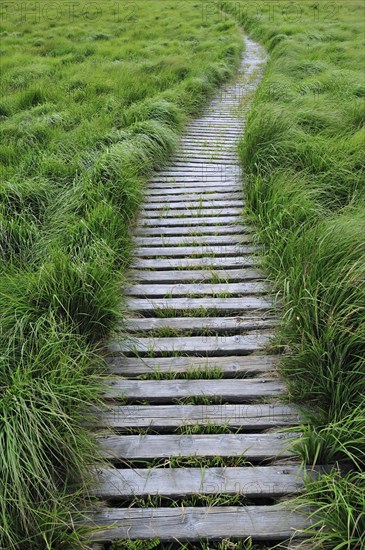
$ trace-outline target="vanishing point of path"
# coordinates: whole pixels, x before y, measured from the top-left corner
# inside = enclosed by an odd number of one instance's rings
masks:
[[[258,44],[246,38],[246,48],[236,80],[227,84],[200,117],[191,123],[183,137],[181,148],[169,166],[155,175],[150,182],[135,233],[135,256],[130,276],[130,285],[124,292],[129,313],[120,334],[110,345],[108,390],[105,396],[106,408],[99,414],[106,430],[101,437],[102,450],[111,465],[99,473],[100,481],[94,492],[101,504],[92,517],[92,523],[102,528],[94,537],[102,545],[117,539],[159,539],[163,542],[248,537],[269,544],[290,539],[294,532],[306,526],[306,519],[286,506],[284,501],[301,491],[304,480],[297,463],[288,450],[288,439],[281,429],[298,424],[298,412],[284,403],[285,385],[277,378],[275,357],[265,351],[277,322],[268,285],[259,269],[252,228],[244,223],[243,212],[242,177],[236,152],[238,140],[242,137],[249,98],[260,80],[265,54]]]

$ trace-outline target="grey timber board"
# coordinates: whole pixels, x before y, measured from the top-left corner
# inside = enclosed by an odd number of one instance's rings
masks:
[[[272,332],[257,331],[246,335],[223,336],[189,337],[167,337],[135,338],[127,340],[123,337],[120,342],[115,339],[109,343],[108,348],[112,353],[152,353],[157,354],[163,352],[178,352],[192,355],[202,353],[209,355],[244,355],[262,349],[269,341],[272,336]]]
[[[246,268],[244,269],[218,269],[210,271],[206,270],[185,270],[153,271],[135,270],[131,273],[135,282],[151,283],[158,284],[190,282],[207,282],[211,281],[213,276],[218,278],[223,281],[228,281],[237,282],[253,280],[260,280],[264,278],[261,272],[250,268]]]
[[[266,294],[268,291],[268,285],[264,283],[254,283],[250,282],[246,283],[231,283],[215,284],[202,283],[188,284],[144,285],[131,285],[124,290],[124,294],[128,296],[161,297],[167,297],[195,295],[207,295],[224,293],[233,295],[260,294]]]
[[[295,426],[302,420],[296,408],[286,405],[262,403],[258,404],[235,404],[213,405],[139,405],[131,404],[124,406],[112,405],[94,408],[96,425],[122,430],[137,428],[147,428],[164,431],[174,430],[183,426],[222,426],[249,431],[259,431],[287,426]]]
[[[193,380],[125,380],[117,377],[112,379],[107,379],[105,383],[106,389],[103,394],[106,399],[124,399],[128,401],[145,401],[159,404],[176,402],[179,400],[194,397],[216,397],[225,402],[242,403],[250,402],[260,399],[267,399],[285,395],[285,386],[280,380],[259,378],[249,379],[223,379],[213,380],[209,379]]]
[[[174,456],[187,457],[191,456],[204,457],[213,457],[217,456],[226,457],[243,457],[248,460],[260,461],[277,457],[284,458],[294,455],[290,450],[290,445],[294,437],[284,433],[267,434],[212,434],[190,435],[135,435],[130,436],[111,435],[99,436],[98,440],[103,456],[115,462],[125,459],[132,460],[158,458],[167,458]]]
[[[95,527],[94,541],[108,541],[122,539],[151,539],[156,538],[164,542],[169,542],[178,540],[199,541],[203,539],[216,540],[227,538],[244,539],[251,536],[255,541],[275,540],[280,541],[288,538],[310,526],[310,522],[304,513],[295,512],[293,508],[283,505],[273,506],[248,506],[240,507],[226,506],[222,507],[174,508],[128,508],[124,509],[112,508],[106,508],[89,514],[88,524]]]
[[[257,375],[261,375],[270,376],[275,371],[278,360],[277,356],[260,355],[215,357],[208,358],[194,357],[186,357],[182,356],[170,358],[165,357],[161,358],[128,358],[118,355],[106,357],[106,361],[108,366],[108,372],[112,375],[118,375],[126,377],[130,377],[157,373],[166,374],[164,373],[184,374],[188,372],[201,370],[204,372],[211,370],[219,370],[225,376],[239,376],[253,377]]]

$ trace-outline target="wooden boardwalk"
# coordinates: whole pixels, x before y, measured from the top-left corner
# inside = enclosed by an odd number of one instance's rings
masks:
[[[183,138],[181,147],[170,165],[153,177],[148,187],[135,234],[135,253],[129,284],[124,293],[129,315],[109,346],[107,389],[105,395],[105,408],[97,411],[101,448],[107,462],[99,473],[94,495],[101,503],[89,516],[89,523],[98,527],[93,540],[102,544],[118,539],[151,539],[156,537],[163,541],[192,541],[250,537],[267,543],[287,540],[306,526],[307,520],[284,502],[303,489],[303,475],[289,449],[290,439],[281,429],[299,424],[298,412],[283,401],[287,390],[276,374],[276,358],[266,350],[278,321],[270,289],[258,267],[257,245],[253,230],[243,218],[242,176],[236,152],[237,144],[243,133],[249,98],[260,80],[265,55],[258,44],[246,38],[246,50],[235,82],[227,84],[201,116],[190,124]],[[245,106],[238,109],[243,98]]]

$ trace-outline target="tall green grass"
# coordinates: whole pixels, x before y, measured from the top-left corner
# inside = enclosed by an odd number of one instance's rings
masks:
[[[0,549],[32,549],[83,548],[82,531],[73,528],[81,498],[87,494],[91,467],[97,463],[95,446],[86,427],[88,405],[100,396],[100,367],[95,352],[120,316],[120,279],[130,257],[130,230],[148,178],[172,153],[185,122],[201,108],[217,86],[233,72],[238,63],[242,44],[234,21],[222,23],[220,16],[203,22],[200,3],[176,3],[171,0],[138,1],[125,4],[101,0],[95,4],[74,3],[72,10],[62,3],[12,3],[2,6],[1,33],[2,76],[0,114],[1,118],[0,253],[1,278],[0,285]]]
[[[312,505],[314,526],[311,536],[314,548],[359,550],[365,546],[365,486],[364,481],[365,453],[365,195],[364,160],[365,82],[363,70],[364,27],[364,4],[356,0],[344,2],[257,3],[255,10],[225,1],[225,9],[234,14],[248,32],[265,44],[270,56],[266,71],[249,115],[246,134],[240,145],[240,155],[247,174],[246,187],[248,210],[258,229],[263,243],[267,271],[283,297],[284,311],[280,336],[285,353],[282,357],[281,369],[287,380],[292,398],[310,410],[311,422],[303,427],[304,433],[296,448],[305,464],[338,464],[351,470],[347,474],[336,469],[308,486],[302,502]]]

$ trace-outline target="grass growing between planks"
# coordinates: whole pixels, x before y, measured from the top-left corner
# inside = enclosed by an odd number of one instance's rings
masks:
[[[90,466],[95,465],[95,447],[85,427],[87,405],[97,400],[100,391],[95,350],[114,325],[120,312],[120,275],[130,256],[129,230],[149,175],[165,162],[176,146],[178,136],[188,118],[196,114],[217,86],[231,75],[239,60],[241,40],[233,21],[223,21],[218,17],[202,22],[200,4],[155,0],[116,5],[104,0],[91,4],[57,5],[42,1],[34,4],[12,3],[2,6],[1,34],[2,42],[1,134],[0,241],[0,355],[1,359],[0,382],[0,548],[47,549],[83,547],[81,532],[72,528],[80,494],[87,490]]]
[[[170,543],[162,543],[157,539],[149,541],[144,541],[140,540],[134,541],[120,541],[114,543],[110,546],[110,550],[269,550],[269,547],[265,546],[260,546],[253,543],[251,539],[237,541],[230,539],[224,539],[218,542],[212,542],[203,540],[198,542],[190,543],[182,543],[178,542]]]
[[[270,55],[267,68],[249,116],[246,135],[240,145],[240,156],[247,173],[247,205],[265,246],[266,269],[284,297],[284,319],[280,336],[288,352],[282,358],[281,369],[288,381],[291,394],[296,401],[310,406],[313,413],[312,422],[306,427],[298,451],[306,464],[338,462],[350,466],[350,473],[334,471],[309,484],[302,502],[311,504],[316,529],[311,534],[313,548],[361,550],[365,544],[365,284],[365,189],[363,156],[365,141],[365,82],[363,70],[364,32],[364,6],[361,1],[344,2],[304,2],[289,4],[285,2],[256,3],[257,9],[247,10],[234,3],[224,3],[250,33],[265,45]]]

